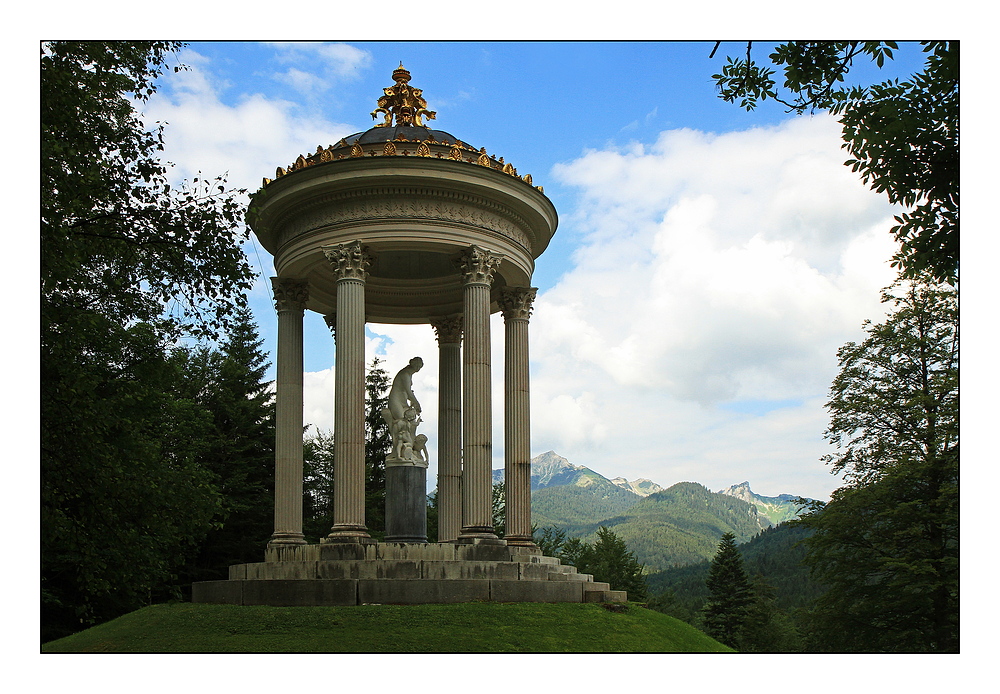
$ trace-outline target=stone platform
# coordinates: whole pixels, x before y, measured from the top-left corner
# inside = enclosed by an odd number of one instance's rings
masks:
[[[498,602],[626,602],[626,592],[611,590],[609,584],[595,581],[591,575],[578,573],[575,567],[562,565],[557,558],[544,556],[536,548],[511,546],[496,541],[467,544],[439,543],[422,544],[394,543],[302,545],[268,548],[264,562],[230,566],[229,580],[193,583],[192,603],[290,606],[453,603],[479,601]]]

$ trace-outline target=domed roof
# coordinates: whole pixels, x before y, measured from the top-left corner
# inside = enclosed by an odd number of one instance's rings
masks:
[[[445,131],[428,128],[423,121],[436,119],[436,112],[429,111],[421,90],[409,85],[410,74],[401,64],[392,74],[395,84],[383,89],[384,95],[378,99],[376,110],[371,113],[373,118],[383,117],[383,121],[368,130],[352,134],[327,147],[318,146],[314,154],[300,155],[289,167],[277,167],[275,174],[275,180],[308,167],[342,160],[385,156],[402,157],[425,157],[468,163],[493,169],[517,178],[543,192],[542,186],[533,186],[530,174],[520,176],[514,166],[502,158],[487,154],[486,148],[477,148]],[[272,179],[263,178],[262,188],[272,183]]]
[[[377,143],[396,141],[424,141],[435,142],[446,145],[457,145],[465,149],[476,149],[469,144],[442,130],[434,130],[424,126],[402,125],[385,126],[381,124],[366,131],[350,135],[342,139],[345,145]]]

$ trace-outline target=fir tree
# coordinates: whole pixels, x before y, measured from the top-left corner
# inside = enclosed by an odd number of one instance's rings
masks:
[[[230,565],[258,561],[273,529],[274,451],[274,404],[269,382],[264,377],[269,365],[249,310],[241,309],[236,314],[236,322],[218,351],[205,346],[178,352],[177,356],[183,363],[184,383],[178,386],[209,414],[211,427],[200,462],[215,478],[215,485],[221,496],[222,507],[195,558],[182,572],[180,579],[185,592],[193,581],[225,579]]]
[[[743,565],[743,560],[735,544],[735,536],[731,533],[725,533],[721,539],[717,553],[712,562],[706,582],[710,595],[703,613],[703,623],[705,632],[725,645],[739,649],[748,624],[750,607],[754,600],[754,595],[751,584]]]

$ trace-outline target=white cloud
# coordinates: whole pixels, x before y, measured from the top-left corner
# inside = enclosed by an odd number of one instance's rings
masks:
[[[317,146],[326,146],[355,131],[353,126],[328,121],[320,116],[304,113],[300,105],[290,101],[269,98],[259,94],[242,94],[233,104],[222,99],[227,86],[213,77],[210,60],[188,48],[179,57],[190,69],[170,76],[142,109],[147,122],[166,122],[164,158],[177,166],[173,170],[175,177],[190,179],[202,173],[206,176],[214,176],[229,172],[229,185],[254,191],[260,186],[263,177],[273,178],[276,168],[288,166],[298,155],[313,152]]]
[[[343,43],[291,42],[281,42],[270,44],[276,49],[277,62],[297,64],[308,69],[303,70],[298,67],[290,67],[283,72],[274,73],[274,78],[305,94],[314,95],[318,92],[326,91],[339,81],[357,79],[372,62],[372,56],[369,52]]]
[[[687,130],[666,131],[652,144],[588,152],[575,161],[555,166],[554,175],[580,191],[580,203],[563,223],[583,236],[573,267],[555,287],[539,296],[532,322],[534,451],[553,448],[574,462],[633,478],[642,475],[668,485],[684,477],[717,488],[745,480],[781,483],[788,488],[760,490],[822,496],[837,485],[817,460],[825,452],[823,398],[836,370],[836,348],[858,335],[864,318],[880,319],[879,289],[892,281],[891,208],[844,167],[838,125],[828,116],[792,119],[777,127],[716,135]],[[757,403],[748,409],[762,414],[744,414],[720,406],[738,402]],[[765,403],[781,401],[785,406],[771,409]]]

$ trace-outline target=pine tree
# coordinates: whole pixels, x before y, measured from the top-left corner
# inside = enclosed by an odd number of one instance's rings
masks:
[[[200,459],[201,465],[215,476],[215,485],[222,497],[222,507],[193,562],[184,569],[180,579],[185,592],[193,581],[224,579],[228,574],[228,566],[259,560],[273,527],[274,449],[274,404],[269,382],[264,379],[268,364],[257,329],[247,308],[236,313],[236,321],[219,350],[203,346],[178,352],[177,357],[183,361],[186,395],[202,406],[212,419],[206,449]]]
[[[710,595],[703,613],[703,623],[705,632],[722,643],[739,650],[748,624],[750,607],[754,600],[754,594],[733,534],[728,532],[721,538],[717,553],[712,561],[706,583]]]

